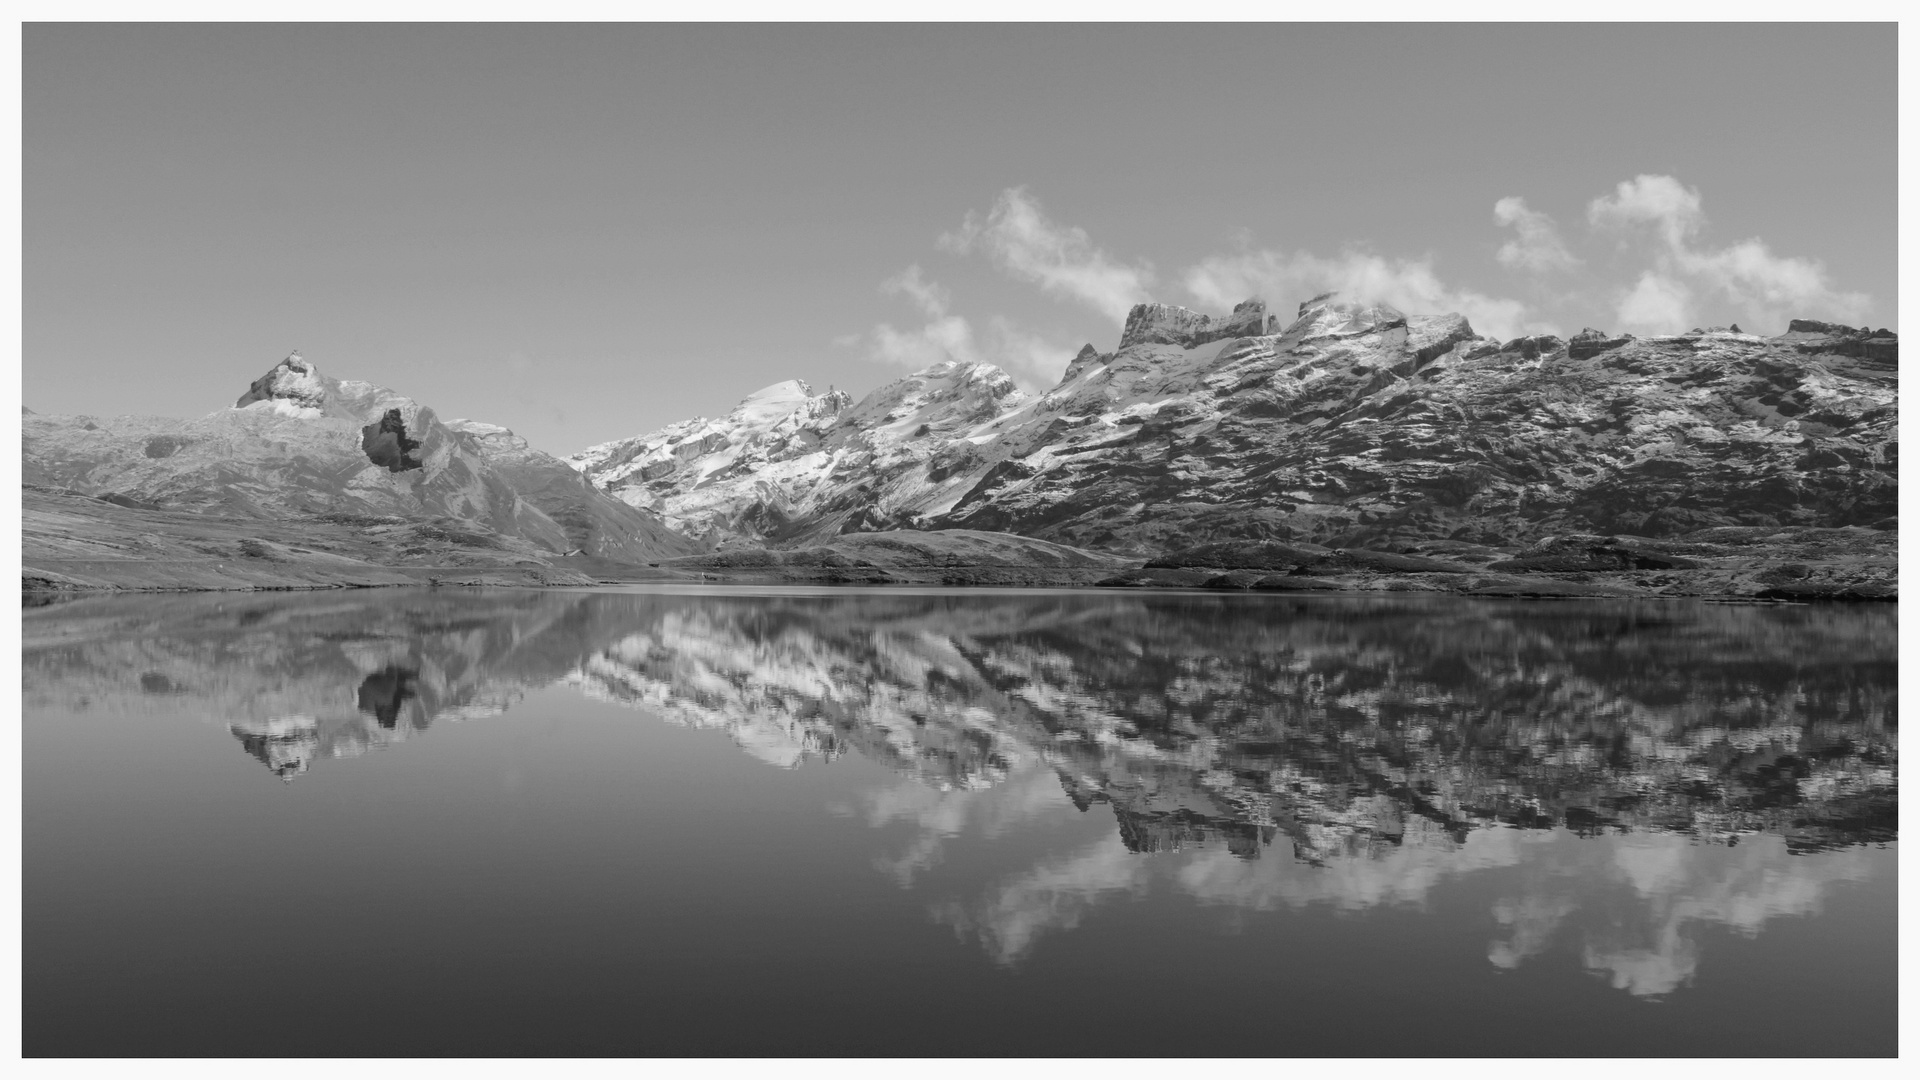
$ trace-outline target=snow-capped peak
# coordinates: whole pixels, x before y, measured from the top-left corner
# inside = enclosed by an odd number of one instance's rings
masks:
[[[234,408],[274,412],[295,418],[317,418],[325,414],[330,398],[329,383],[334,381],[321,375],[319,371],[295,351],[250,385],[249,390],[236,401]]]

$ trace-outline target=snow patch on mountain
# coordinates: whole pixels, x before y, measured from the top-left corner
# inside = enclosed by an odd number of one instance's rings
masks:
[[[788,381],[755,392],[723,418],[688,420],[648,435],[598,445],[568,460],[605,490],[631,505],[652,509],[688,536],[716,541],[736,537],[783,537],[792,521],[833,521],[832,527],[810,527],[809,536],[884,528],[883,519],[847,497],[849,480],[870,475],[892,475],[924,465],[931,448],[962,438],[1025,398],[1005,372],[993,365],[948,361],[883,386],[856,404],[847,393],[814,394],[804,381]]]
[[[295,351],[251,385],[248,391],[236,400],[235,408],[253,408],[296,418],[316,418],[325,414],[331,397],[328,382]]]

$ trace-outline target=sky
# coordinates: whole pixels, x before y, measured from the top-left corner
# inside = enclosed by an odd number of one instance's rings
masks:
[[[860,395],[922,366],[953,358],[998,363],[1030,390],[1049,387],[1083,343],[1112,350],[1129,306],[1148,299],[1218,313],[1253,295],[1283,314],[1329,288],[1419,315],[1459,311],[1482,333],[1669,332],[1728,323],[1771,335],[1798,316],[1896,329],[1896,33],[1892,25],[540,26],[27,24],[23,33],[23,394],[36,412],[198,416],[226,406],[294,348],[328,374],[387,386],[451,417],[502,423],[556,455],[726,410],[755,389],[793,377]]]

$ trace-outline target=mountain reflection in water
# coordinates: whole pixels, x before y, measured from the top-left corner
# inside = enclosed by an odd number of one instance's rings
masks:
[[[1480,602],[1451,597],[1244,597],[1032,592],[609,592],[439,590],[294,596],[203,596],[86,600],[24,613],[26,707],[84,712],[198,711],[226,722],[244,750],[289,782],[325,759],[351,757],[453,722],[508,713],[527,693],[557,685],[685,725],[722,730],[751,756],[786,769],[853,754],[897,770],[899,782],[860,794],[845,810],[904,840],[874,865],[909,890],[961,840],[1007,836],[1063,804],[1114,816],[1115,832],[964,895],[931,898],[931,915],[1009,966],[1101,905],[1161,889],[1241,912],[1324,904],[1348,910],[1423,903],[1438,883],[1488,869],[1513,869],[1518,886],[1495,902],[1488,962],[1509,970],[1573,934],[1586,967],[1632,995],[1663,995],[1689,983],[1698,964],[1695,924],[1755,935],[1777,917],[1816,914],[1834,884],[1869,877],[1868,845],[1896,840],[1896,628],[1894,607],[1756,607],[1685,604]]]

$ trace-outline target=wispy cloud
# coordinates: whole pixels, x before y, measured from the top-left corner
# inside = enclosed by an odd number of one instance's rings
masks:
[[[1632,180],[1619,182],[1612,197],[1602,196],[1592,201],[1588,208],[1589,223],[1597,227],[1614,227],[1644,225],[1653,227],[1669,247],[1682,248],[1703,221],[1699,192],[1687,188],[1674,178],[1660,175],[1643,174]]]
[[[1780,327],[1793,315],[1851,321],[1863,318],[1871,305],[1867,295],[1838,288],[1819,261],[1778,255],[1757,238],[1715,248],[1700,241],[1707,223],[1700,192],[1669,176],[1645,174],[1624,182],[1588,205],[1586,217],[1595,238],[1613,237],[1628,256],[1628,278],[1608,280],[1573,250],[1554,218],[1517,196],[1502,197],[1493,206],[1494,223],[1513,232],[1495,253],[1499,264],[1526,279],[1528,302],[1442,279],[1432,257],[1392,257],[1353,247],[1332,255],[1249,247],[1201,259],[1182,273],[1182,284],[1197,303],[1220,310],[1250,296],[1262,296],[1277,307],[1320,292],[1338,291],[1348,300],[1386,303],[1412,314],[1461,313],[1483,334],[1504,338],[1524,333],[1565,332],[1555,314],[1610,308],[1623,329],[1672,333],[1699,323],[1702,304],[1711,298],[1731,304],[1750,324]],[[1564,282],[1549,293],[1540,281],[1551,274]]]
[[[1871,303],[1865,294],[1840,290],[1832,283],[1824,266],[1816,260],[1775,255],[1761,239],[1753,238],[1718,249],[1698,245],[1696,238],[1706,223],[1700,193],[1670,176],[1644,174],[1618,184],[1611,195],[1594,199],[1588,207],[1588,222],[1596,229],[1619,237],[1625,244],[1650,243],[1652,266],[1631,288],[1619,291],[1615,311],[1628,328],[1675,332],[1695,322],[1694,288],[1719,295],[1741,310],[1750,320],[1778,326],[1796,314],[1849,321],[1863,317]]]
[[[946,315],[951,302],[951,294],[945,287],[928,279],[919,265],[915,264],[893,277],[882,282],[880,288],[884,294],[908,296],[927,316],[937,318]]]
[[[993,316],[988,319],[986,339],[989,344],[987,353],[995,364],[1007,371],[1024,390],[1035,393],[1043,392],[1057,385],[1077,350],[1074,346],[1055,342],[1023,329],[1004,317]]]
[[[1682,269],[1732,299],[1740,307],[1767,321],[1783,323],[1793,315],[1811,315],[1848,321],[1864,318],[1871,298],[1859,292],[1843,292],[1833,287],[1823,266],[1816,261],[1773,255],[1762,241],[1751,239],[1716,251],[1683,251],[1677,260]]]
[[[1515,229],[1517,236],[1507,242],[1495,253],[1498,261],[1509,267],[1538,273],[1571,269],[1581,263],[1567,248],[1552,217],[1527,207],[1524,200],[1516,195],[1500,199],[1495,205],[1494,216],[1497,224]]]
[[[877,324],[866,334],[836,339],[839,344],[866,344],[868,358],[877,362],[917,370],[943,362],[988,363],[1004,369],[1023,389],[1038,393],[1054,386],[1073,355],[1072,347],[1053,343],[1000,316],[990,316],[979,334],[970,319],[951,313],[951,292],[933,280],[916,264],[880,284],[881,292],[909,299],[926,319],[918,328],[899,329],[888,323]]]
[[[981,361],[971,326],[965,318],[948,313],[949,295],[945,288],[929,280],[918,265],[914,265],[881,283],[882,293],[903,296],[911,300],[927,319],[920,328],[901,331],[886,322],[875,326],[870,334],[869,358],[885,363],[916,369],[951,360],[972,363]]]
[[[1202,305],[1223,309],[1250,297],[1264,297],[1284,311],[1289,302],[1333,290],[1349,301],[1387,304],[1411,314],[1458,313],[1464,315],[1479,333],[1505,338],[1540,329],[1524,303],[1450,285],[1440,278],[1430,259],[1391,258],[1351,249],[1327,258],[1304,251],[1290,252],[1261,249],[1207,257],[1182,273],[1183,287]]]
[[[1038,285],[1049,294],[1082,302],[1118,321],[1135,304],[1148,299],[1155,273],[1145,260],[1130,264],[1117,260],[1095,245],[1082,228],[1057,224],[1046,216],[1037,200],[1022,187],[1006,188],[985,217],[969,210],[960,228],[939,236],[937,247],[954,255],[984,250],[1007,274]]]

